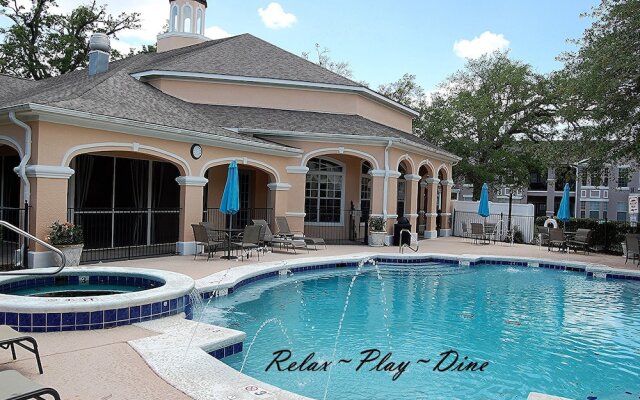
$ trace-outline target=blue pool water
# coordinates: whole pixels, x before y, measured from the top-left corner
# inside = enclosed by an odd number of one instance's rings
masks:
[[[145,288],[136,286],[128,285],[93,284],[74,285],[69,284],[60,285],[40,286],[15,290],[8,293],[12,295],[36,297],[76,297],[95,296],[116,294],[134,292],[145,290]]]
[[[462,267],[429,264],[421,266],[379,266],[379,273],[371,267],[364,268],[353,283],[340,334],[336,337],[355,269],[307,273],[267,280],[242,288],[226,298],[213,299],[194,318],[248,332],[243,352],[223,360],[239,370],[248,354],[243,372],[260,380],[306,396],[322,399],[330,377],[326,399],[524,399],[533,391],[578,399],[640,399],[640,282],[591,279],[580,273],[521,267],[489,266]],[[279,372],[275,363],[266,371],[277,350],[291,350],[290,361],[302,362],[309,353],[315,352],[314,362],[333,361],[329,371]],[[404,372],[394,381],[395,371],[370,371],[376,362],[367,363],[357,372],[363,350],[380,349],[379,361],[387,352],[393,352],[389,362],[410,362]],[[489,362],[483,371],[433,371],[442,354],[450,350],[458,351],[460,361]],[[249,350],[250,344],[261,325],[271,319],[278,319],[266,324]],[[440,365],[441,369],[450,364],[452,354]],[[350,363],[335,364],[341,359],[352,359]],[[280,364],[285,369],[288,361]]]

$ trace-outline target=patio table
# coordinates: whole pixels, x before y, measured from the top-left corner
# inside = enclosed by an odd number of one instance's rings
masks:
[[[227,243],[227,255],[220,258],[229,260],[233,259],[237,259],[237,256],[231,256],[231,244],[232,236],[237,235],[244,232],[244,229],[236,228],[226,228],[224,229],[211,229],[211,231],[220,233],[224,233]]]

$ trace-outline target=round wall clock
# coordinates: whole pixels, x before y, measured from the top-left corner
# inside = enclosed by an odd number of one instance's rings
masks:
[[[203,151],[201,146],[197,144],[193,144],[191,148],[191,156],[195,159],[197,160],[198,159],[202,156],[203,152]]]

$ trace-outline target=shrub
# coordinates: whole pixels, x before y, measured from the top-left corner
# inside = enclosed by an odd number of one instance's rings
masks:
[[[575,231],[578,229],[589,229],[593,231],[591,247],[595,250],[618,255],[622,254],[622,248],[621,244],[624,240],[624,235],[628,233],[632,233],[636,230],[628,222],[622,221],[597,220],[593,219],[578,219],[572,218],[566,224],[554,218],[558,223],[558,227],[570,231]],[[536,226],[542,226],[548,217],[538,217],[536,220]]]
[[[385,222],[383,218],[381,217],[370,217],[369,222],[369,231],[372,232],[384,232],[385,230]]]
[[[50,226],[51,231],[46,240],[54,246],[69,245],[83,244],[83,230],[79,225],[75,225],[68,222],[62,223],[57,221]]]

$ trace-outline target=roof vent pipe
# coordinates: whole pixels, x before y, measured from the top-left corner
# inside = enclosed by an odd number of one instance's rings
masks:
[[[91,37],[89,43],[89,64],[88,69],[90,77],[91,76],[102,73],[107,72],[109,68],[110,48],[110,39],[105,33],[94,33]]]

